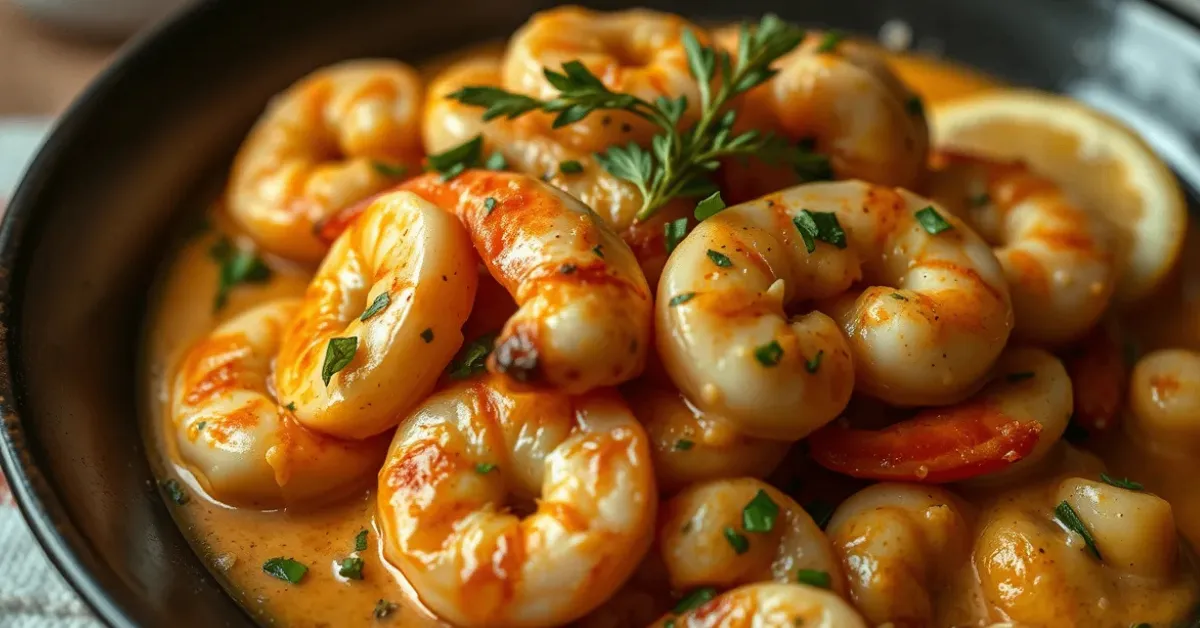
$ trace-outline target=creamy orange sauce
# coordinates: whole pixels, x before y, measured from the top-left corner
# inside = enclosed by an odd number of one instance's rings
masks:
[[[440,625],[418,602],[401,575],[384,561],[374,521],[374,490],[366,490],[331,506],[307,510],[257,511],[231,508],[209,499],[197,478],[179,462],[166,410],[171,382],[183,352],[222,321],[273,298],[303,295],[310,271],[272,262],[274,273],[268,283],[238,286],[218,315],[212,311],[218,268],[207,253],[222,233],[237,233],[232,225],[214,210],[214,229],[186,241],[165,267],[155,297],[145,348],[147,371],[147,433],[159,477],[179,479],[190,498],[186,505],[171,505],[177,521],[202,559],[255,620],[267,625],[310,626],[370,625],[382,621],[401,626]],[[1200,493],[1193,484],[1199,461],[1158,458],[1116,434],[1106,440],[1089,443],[1104,459],[1061,445],[1054,461],[1039,470],[1038,479],[1015,491],[1000,491],[981,485],[951,487],[979,512],[973,535],[989,522],[1022,517],[1030,510],[1048,516],[1055,503],[1052,494],[1060,478],[1077,475],[1093,478],[1107,466],[1113,473],[1134,478],[1172,503],[1176,520],[1188,542],[1200,543]],[[1200,349],[1200,229],[1190,230],[1183,261],[1173,280],[1152,301],[1125,316],[1126,328],[1141,351],[1167,346]],[[1142,621],[1165,622],[1179,617],[1193,601],[1196,584],[1191,576],[1166,588],[1126,580],[1102,584],[1115,595],[1089,608],[1067,608],[1062,611],[1081,625],[1128,625]],[[923,96],[926,107],[998,86],[993,80],[966,69],[925,57],[890,55],[894,70]],[[988,602],[979,589],[979,562],[968,561],[937,595],[938,625],[981,625]],[[816,496],[835,503],[862,484],[845,478],[830,480],[830,473],[784,462],[773,483],[803,500]],[[671,604],[657,592],[643,596],[630,584],[582,625],[626,625],[629,617],[652,618]],[[264,574],[263,562],[276,557],[292,557],[310,569],[298,586]],[[366,560],[361,582],[339,577],[338,562],[354,554]],[[363,529],[368,532],[368,550],[355,553],[354,539]],[[374,615],[379,604],[394,609],[382,620]],[[798,479],[802,488],[792,492],[790,477]],[[1032,592],[1038,583],[1023,583]]]

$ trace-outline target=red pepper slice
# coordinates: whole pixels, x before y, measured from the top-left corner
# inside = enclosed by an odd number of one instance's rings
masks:
[[[999,471],[1028,455],[1036,446],[1042,426],[1036,421],[1020,421],[1004,415],[995,403],[986,400],[950,408],[927,410],[910,419],[880,430],[861,430],[834,423],[826,426],[808,437],[811,454],[814,460],[828,469],[858,478],[926,483],[943,483],[963,480]]]

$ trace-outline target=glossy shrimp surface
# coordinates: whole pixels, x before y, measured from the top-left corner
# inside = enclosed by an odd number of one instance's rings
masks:
[[[900,627],[934,626],[936,595],[941,586],[957,575],[957,569],[969,559],[971,546],[970,514],[959,499],[942,488],[881,482],[858,492],[838,507],[829,523],[828,534],[848,581],[850,599],[871,625],[891,624]]]
[[[799,626],[821,628],[865,628],[869,626],[852,607],[836,594],[812,586],[777,583],[759,583],[743,586],[718,596],[695,609],[665,615],[651,626],[655,628],[788,628]]]
[[[963,154],[939,154],[936,159],[943,165],[932,173],[928,187],[931,198],[955,212],[992,244],[1007,279],[1015,316],[1014,334],[1020,339],[1041,344],[1060,344],[1075,340],[1092,329],[1108,306],[1117,282],[1111,247],[1103,234],[1103,224],[1067,198],[1066,193],[1053,182],[1030,171],[1024,164],[996,162]]]
[[[426,605],[454,625],[554,626],[576,619],[606,600],[638,566],[652,542],[656,493],[647,435],[617,396],[603,392],[575,398],[556,393],[516,393],[507,388],[502,378],[488,376],[443,391],[426,401],[400,426],[379,476],[378,518],[386,559],[401,570]],[[528,509],[524,517],[509,507]]]
[[[842,571],[828,539],[809,514],[792,499],[764,482],[751,478],[716,480],[692,485],[663,504],[659,522],[658,543],[673,590],[684,591],[705,587],[727,588],[760,582],[796,582],[801,572],[816,574],[835,592],[845,591]],[[770,523],[763,524],[761,515],[770,515]]]
[[[388,60],[352,60],[333,65],[310,74],[274,99],[245,140],[232,166],[226,200],[230,214],[266,251],[307,264],[320,261],[327,247],[313,234],[315,225],[339,209],[394,184],[405,170],[418,171],[422,154],[420,129],[423,86],[417,72],[406,64]]]
[[[656,475],[661,492],[669,495],[690,484],[729,477],[766,477],[786,455],[790,443],[747,436],[741,433],[726,419],[702,412],[669,385],[659,386],[650,384],[628,389],[626,396],[634,412],[649,434]]]
[[[825,33],[811,32],[797,49],[776,61],[777,77],[747,94],[740,115],[756,128],[770,128],[795,141],[804,141],[821,154],[828,155],[835,179],[858,179],[877,184],[919,189],[926,175],[929,146],[929,131],[921,101],[890,69],[885,58],[875,48]],[[737,197],[758,196],[795,183],[795,176],[784,169],[769,168],[755,172],[734,168],[738,180],[731,181]],[[716,40],[732,53],[737,54],[737,32],[731,28],[717,31]]]
[[[912,418],[877,431],[859,430],[832,423],[808,439],[814,460],[827,468],[856,477],[884,480],[941,483],[979,477],[1008,478],[1034,467],[1059,441],[1071,417],[1073,404],[1072,385],[1060,360],[1039,349],[1009,349],[998,362],[988,385],[968,400],[955,405],[925,409]]]
[[[410,192],[400,191],[375,199],[356,222],[337,239],[308,288],[300,312],[286,329],[275,374],[275,388],[284,404],[294,404],[296,418],[311,429],[346,438],[366,438],[392,427],[431,391],[441,372],[462,344],[461,328],[470,313],[477,285],[476,260],[468,235],[455,217]],[[340,353],[348,358],[336,372],[331,372],[330,361]]]
[[[656,322],[659,351],[671,377],[700,407],[737,419],[749,434],[800,437],[832,419],[845,405],[851,388],[899,405],[944,404],[965,398],[981,385],[1004,346],[1012,326],[1012,313],[1002,275],[989,247],[969,229],[946,214],[946,228],[935,234],[921,226],[917,213],[938,212],[928,201],[902,190],[852,181],[801,185],[725,210],[700,224],[671,254],[659,285]],[[811,253],[797,222],[818,217],[845,233],[831,243],[814,239]],[[817,300],[821,312],[788,319],[784,306]],[[765,364],[758,352],[776,341],[783,354],[776,365]],[[766,424],[761,432],[751,428],[750,420]],[[847,372],[852,363],[855,373],[852,383]]]
[[[337,499],[368,485],[384,455],[387,440],[377,438],[364,441],[343,441],[308,430],[297,421],[290,410],[274,400],[268,383],[273,360],[286,327],[301,307],[297,299],[280,299],[257,306],[227,321],[191,347],[177,370],[170,406],[170,416],[180,457],[212,498],[231,505],[260,508],[272,508]]]
[[[557,189],[526,175],[471,170],[446,181],[432,174],[405,183],[402,187],[459,216],[490,275],[508,290],[520,308],[501,330],[488,363],[489,369],[528,385],[579,393],[599,387],[619,384],[638,376],[644,367],[651,330],[651,297],[646,279],[629,247],[586,206]],[[354,223],[354,215],[338,216],[338,224]]]
[[[673,98],[684,96],[692,103],[699,102],[699,92],[695,81],[690,75],[682,38],[685,29],[689,29],[703,42],[707,41],[706,32],[682,18],[671,14],[639,9],[611,12],[599,12],[575,6],[565,6],[537,13],[510,39],[502,69],[503,84],[509,90],[548,100],[560,93],[545,77],[545,69],[561,71],[562,63],[578,60],[612,91],[631,94],[651,103],[661,96]],[[651,123],[626,112],[605,112],[553,131],[556,140],[568,147],[585,153],[605,149],[609,144],[648,140],[657,131]],[[549,132],[550,116],[539,116],[543,127]]]

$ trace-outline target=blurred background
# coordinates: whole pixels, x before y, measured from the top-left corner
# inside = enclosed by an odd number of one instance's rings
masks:
[[[0,0],[0,209],[0,213],[28,163],[57,116],[110,60],[125,41],[156,23],[188,0]],[[53,569],[23,523],[4,479],[0,474],[0,628],[91,628],[102,626]]]

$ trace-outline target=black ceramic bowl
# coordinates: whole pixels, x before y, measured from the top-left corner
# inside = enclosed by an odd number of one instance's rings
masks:
[[[11,203],[0,231],[0,338],[0,392],[4,421],[0,460],[34,532],[54,562],[103,619],[116,626],[240,626],[252,624],[190,550],[157,491],[138,428],[137,356],[150,282],[175,227],[216,194],[233,151],[269,97],[310,70],[341,59],[377,55],[416,61],[477,41],[505,37],[534,11],[554,4],[540,0],[266,0],[255,2],[221,0],[199,5],[132,46],[70,109],[37,157]],[[1167,157],[1194,191],[1200,179],[1195,105],[1200,99],[1200,35],[1188,17],[1143,0],[647,0],[633,4],[612,0],[586,3],[608,10],[638,3],[713,21],[757,16],[769,10],[806,25],[834,27],[873,36],[888,20],[901,19],[912,28],[915,48],[963,62],[1014,83],[1070,93],[1131,122]]]

